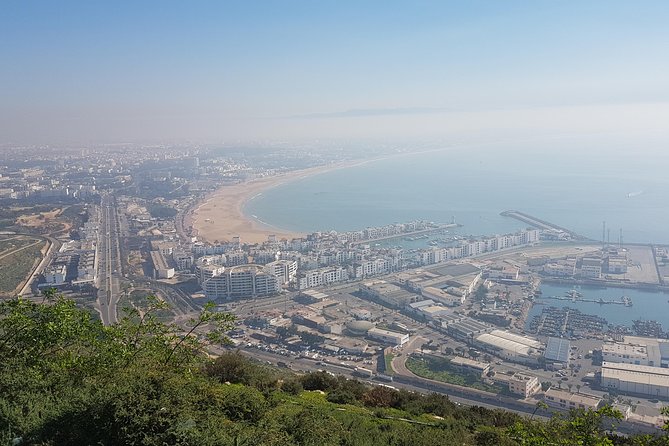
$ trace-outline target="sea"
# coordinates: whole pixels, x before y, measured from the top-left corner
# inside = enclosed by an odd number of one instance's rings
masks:
[[[246,204],[245,212],[272,226],[300,232],[354,230],[413,220],[426,220],[441,223],[457,222],[463,227],[449,230],[451,235],[489,235],[510,233],[528,226],[523,223],[499,214],[506,210],[518,210],[559,225],[596,240],[607,239],[613,243],[618,243],[622,231],[623,242],[669,244],[669,143],[650,137],[613,137],[589,136],[531,139],[513,142],[455,146],[436,151],[394,156],[289,182],[264,192]],[[601,315],[614,325],[631,325],[634,319],[658,320],[665,330],[669,329],[669,305],[666,294],[632,290],[608,289],[584,289],[583,294],[589,298],[619,298],[624,293],[633,299],[633,307],[547,300],[546,304],[558,306],[567,305],[589,314]],[[433,244],[452,238],[438,233],[429,239],[410,241],[400,238],[382,242],[408,249],[424,246],[434,238]],[[542,285],[544,295],[563,295],[570,287]],[[542,305],[535,305],[528,320],[541,311]],[[604,220],[608,230],[601,231]]]
[[[441,223],[455,222],[463,225],[453,234],[476,235],[504,234],[525,228],[527,224],[499,215],[504,210],[518,210],[573,230],[592,239],[601,240],[603,236],[616,244],[621,234],[624,242],[669,244],[669,145],[662,141],[650,139],[563,137],[540,140],[455,146],[436,151],[397,155],[288,182],[259,194],[245,205],[244,212],[273,227],[301,232],[354,230],[413,220],[425,220]],[[607,231],[601,229],[605,220]]]

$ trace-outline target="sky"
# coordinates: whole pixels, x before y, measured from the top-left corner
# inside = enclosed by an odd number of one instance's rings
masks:
[[[343,1],[222,1],[21,1],[0,1],[0,143],[70,143],[172,141],[220,142],[250,140],[296,140],[314,138],[444,138],[470,134],[609,132],[666,133],[669,112],[669,1],[656,1],[496,1]]]

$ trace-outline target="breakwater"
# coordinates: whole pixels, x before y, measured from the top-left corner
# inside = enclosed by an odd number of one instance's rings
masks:
[[[566,228],[560,226],[544,220],[516,210],[508,210],[500,213],[501,216],[508,217],[521,221],[541,230],[548,230],[569,235],[572,239],[577,240],[589,241],[590,239]]]

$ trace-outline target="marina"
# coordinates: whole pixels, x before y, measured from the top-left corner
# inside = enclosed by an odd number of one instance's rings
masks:
[[[577,301],[594,303],[602,305],[611,304],[629,307],[633,306],[633,303],[630,297],[624,295],[617,299],[612,299],[600,297],[595,299],[583,297],[582,293],[575,290],[567,291],[564,296],[547,296],[541,295],[542,299],[547,299],[565,301],[575,302]]]
[[[540,293],[536,293],[525,324],[525,329],[531,332],[536,332],[539,322],[533,322],[537,316],[546,315],[548,307],[567,308],[571,311],[576,310],[584,315],[595,315],[604,320],[608,327],[601,327],[610,329],[614,327],[631,332],[648,333],[655,333],[659,332],[658,326],[669,327],[669,304],[665,293],[631,289],[624,289],[626,299],[611,297],[621,294],[621,289],[614,288],[581,286],[573,289],[573,286],[548,284],[543,283],[540,288]],[[576,314],[570,312],[570,317]]]

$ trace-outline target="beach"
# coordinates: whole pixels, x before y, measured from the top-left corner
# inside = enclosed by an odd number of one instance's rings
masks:
[[[288,182],[294,181],[331,170],[348,167],[367,162],[361,161],[337,163],[325,166],[320,166],[268,177],[255,179],[231,185],[224,185],[204,199],[200,205],[196,207],[189,218],[197,235],[198,239],[212,243],[230,241],[235,237],[239,235],[241,243],[261,243],[267,240],[269,235],[274,235],[279,239],[301,238],[304,234],[281,229],[262,222],[252,216],[245,215],[244,208],[245,203],[267,190]]]

